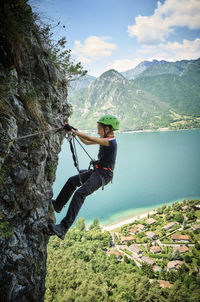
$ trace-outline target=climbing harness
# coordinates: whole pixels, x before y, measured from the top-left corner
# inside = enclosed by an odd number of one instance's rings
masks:
[[[66,137],[70,145],[70,149],[72,153],[72,157],[74,162],[74,165],[77,169],[79,176],[80,184],[82,185],[81,173],[80,172],[78,159],[76,147],[75,143],[75,139],[81,147],[90,159],[90,163],[88,169],[89,170],[90,170],[92,166],[93,168],[99,176],[101,180],[102,184],[102,190],[104,190],[105,182],[104,177],[102,177],[98,170],[100,168],[101,168],[110,172],[113,173],[113,170],[109,168],[105,167],[100,167],[98,163],[98,161],[95,161],[86,150],[76,137],[75,137],[70,133],[72,132],[67,132],[67,135],[69,136]],[[112,184],[112,179],[111,182]],[[73,129],[75,129],[74,127]]]

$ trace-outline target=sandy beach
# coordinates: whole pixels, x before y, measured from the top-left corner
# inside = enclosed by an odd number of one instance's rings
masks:
[[[145,213],[140,214],[140,215],[125,219],[121,221],[108,225],[102,226],[101,228],[104,232],[104,230],[109,231],[111,231],[115,229],[123,226],[124,225],[129,224],[135,221],[148,217],[148,215],[149,215],[155,214],[156,211],[154,209],[153,211],[149,211]]]

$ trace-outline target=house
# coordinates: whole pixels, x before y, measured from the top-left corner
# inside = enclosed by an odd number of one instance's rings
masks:
[[[200,224],[196,225],[192,225],[193,230],[195,231],[199,231],[200,229]]]
[[[138,256],[143,254],[141,253],[143,252],[140,248],[135,245],[132,245],[126,248],[134,254]]]
[[[156,239],[157,237],[157,236],[154,232],[150,231],[148,231],[147,233],[146,231],[146,236],[151,239]]]
[[[145,256],[141,258],[141,261],[145,263],[153,265],[156,264],[156,261],[153,259],[146,256]]]
[[[184,206],[182,206],[182,210],[185,210],[189,207],[186,205]]]
[[[110,256],[111,255],[115,255],[118,261],[121,261],[122,257],[122,255],[118,252],[114,250],[109,250],[108,252],[107,250],[107,255]]]
[[[129,231],[131,235],[135,235],[138,231],[139,230],[135,229],[131,228]]]
[[[172,287],[172,284],[170,282],[163,280],[158,280],[158,281],[160,285],[160,287],[165,288],[167,287],[170,288]]]
[[[180,268],[183,263],[183,261],[178,260],[174,260],[169,262],[168,261],[167,267],[167,271],[176,270]]]
[[[162,250],[160,247],[161,246],[151,246],[150,249],[150,251],[154,254],[160,253]]]
[[[154,265],[153,268],[154,272],[161,272],[162,270],[160,266],[156,265]]]
[[[177,246],[179,247],[174,247],[174,251],[178,250],[181,254],[182,253],[190,252],[189,248],[186,246]]]
[[[146,229],[144,225],[142,224],[138,224],[137,226],[137,230],[140,231],[144,231]]]
[[[180,243],[180,241],[185,242],[189,242],[190,240],[189,236],[185,235],[172,235],[171,238],[173,242],[175,242],[179,241]]]
[[[134,238],[133,236],[121,236],[121,242],[122,244],[125,243],[129,242],[135,239]]]
[[[156,220],[152,218],[150,218],[146,220],[146,223],[150,225],[151,225],[156,222]]]
[[[172,222],[168,223],[166,226],[162,227],[167,231],[173,227],[173,226],[177,224],[176,222]]]

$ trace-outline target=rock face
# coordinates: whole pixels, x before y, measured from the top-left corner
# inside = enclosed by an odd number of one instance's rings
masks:
[[[0,85],[0,210],[0,301],[32,301],[39,302],[44,300],[46,265],[46,249],[49,238],[47,231],[48,222],[54,220],[53,209],[51,204],[52,194],[52,187],[58,160],[58,156],[65,133],[54,131],[24,139],[14,140],[15,138],[42,131],[47,131],[61,126],[63,122],[70,114],[70,110],[66,100],[66,82],[63,76],[49,59],[32,25],[29,21],[23,30],[19,25],[20,31],[9,40],[8,33],[4,34],[1,26],[1,34]],[[17,4],[13,5],[13,1],[7,0],[1,7],[0,17],[4,16],[4,20],[8,23],[10,18],[15,25],[23,19],[23,13],[31,13],[30,7],[23,1],[16,1]]]

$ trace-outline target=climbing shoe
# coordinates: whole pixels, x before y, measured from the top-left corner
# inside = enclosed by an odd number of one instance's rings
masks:
[[[48,226],[50,231],[56,235],[61,239],[64,240],[65,236],[65,235],[67,231],[63,224],[59,224],[57,225],[50,223]]]
[[[62,209],[59,208],[57,203],[56,200],[52,200],[52,204],[54,209],[57,213],[60,213]]]

